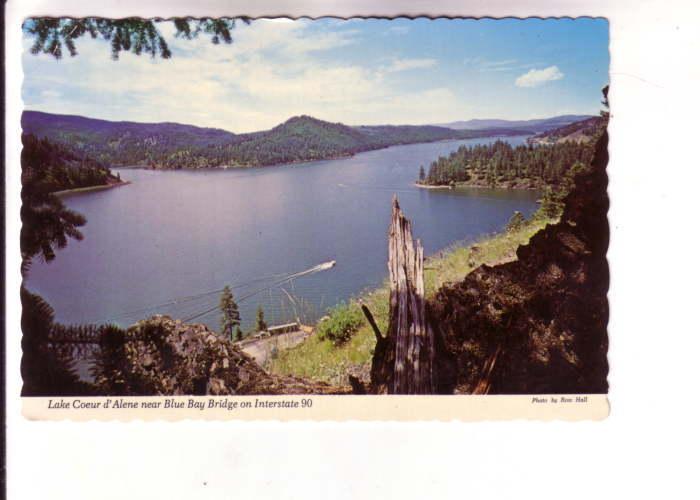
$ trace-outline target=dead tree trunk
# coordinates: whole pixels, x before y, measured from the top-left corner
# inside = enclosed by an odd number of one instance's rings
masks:
[[[394,197],[392,207],[392,216],[389,231],[389,256],[388,261],[390,289],[390,313],[388,331],[385,337],[378,340],[373,359],[371,376],[373,389],[378,393],[401,394],[431,394],[436,392],[435,367],[435,339],[433,331],[426,317],[426,312],[423,267],[423,249],[419,240],[414,244],[410,221],[406,219],[400,209],[398,199]]]

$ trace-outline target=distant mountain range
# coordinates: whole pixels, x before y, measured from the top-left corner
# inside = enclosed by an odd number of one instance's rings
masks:
[[[111,166],[135,166],[157,168],[201,168],[262,166],[285,163],[335,158],[394,145],[494,136],[534,134],[548,127],[555,128],[565,122],[569,124],[574,117],[558,117],[542,121],[528,128],[517,124],[534,122],[509,122],[501,120],[484,120],[479,128],[470,129],[431,125],[417,126],[406,125],[352,126],[324,121],[308,116],[296,116],[267,131],[242,134],[235,134],[224,130],[172,123],[144,123],[121,121],[117,122],[72,115],[60,115],[34,111],[24,111],[22,118],[22,132],[44,138]],[[487,123],[496,123],[500,126],[486,127]]]
[[[479,119],[474,119],[466,121],[458,121],[436,125],[457,130],[478,130],[500,128],[505,128],[523,130],[532,133],[540,133],[593,117],[591,115],[562,115],[549,118],[526,120]]]

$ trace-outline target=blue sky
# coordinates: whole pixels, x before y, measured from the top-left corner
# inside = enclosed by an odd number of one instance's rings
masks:
[[[250,25],[236,24],[232,45],[213,45],[206,36],[192,41],[176,39],[170,22],[158,25],[174,53],[170,60],[121,53],[120,61],[111,61],[108,42],[86,38],[77,40],[78,56],[57,61],[46,55],[30,55],[31,40],[25,37],[23,98],[27,109],[87,116],[112,120],[169,121],[221,128],[239,133],[270,128],[294,115],[307,114],[326,120],[353,124],[427,124],[479,118],[529,119],[564,114],[595,114],[600,110],[601,89],[609,80],[608,23],[603,19],[427,20],[256,20]]]

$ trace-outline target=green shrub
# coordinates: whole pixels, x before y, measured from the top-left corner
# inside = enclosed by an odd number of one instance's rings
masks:
[[[318,327],[318,331],[320,338],[329,340],[339,345],[349,340],[356,331],[363,325],[364,319],[362,312],[357,305],[340,304],[329,311],[329,318],[321,322]]]
[[[524,217],[520,211],[515,211],[513,215],[509,221],[506,227],[506,231],[510,232],[514,232],[518,231],[522,228],[526,221]]]
[[[566,194],[560,191],[553,191],[550,187],[546,187],[540,200],[539,199],[540,206],[535,214],[535,218],[546,219],[559,218],[563,212],[564,204],[562,200]]]

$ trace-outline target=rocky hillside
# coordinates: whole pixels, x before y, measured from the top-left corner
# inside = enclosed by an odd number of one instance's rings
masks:
[[[108,333],[101,343],[101,352],[96,364],[96,385],[101,393],[108,395],[179,395],[328,394],[343,394],[349,390],[291,377],[281,377],[269,375],[249,356],[232,343],[211,331],[204,324],[186,324],[168,317],[158,315],[134,325],[125,332],[117,330]]]
[[[440,392],[507,394],[566,393],[607,393],[607,331],[608,311],[607,294],[609,278],[606,256],[609,234],[607,215],[608,206],[606,165],[608,160],[606,132],[597,143],[591,168],[575,177],[575,186],[565,200],[565,208],[560,222],[546,227],[516,252],[519,260],[493,267],[484,265],[471,273],[460,283],[442,288],[429,305],[433,322],[440,330]]]

